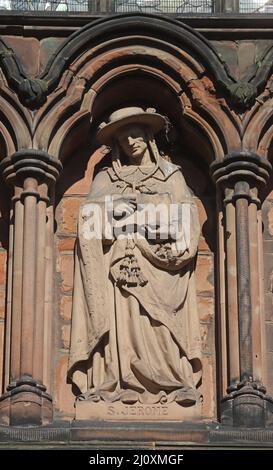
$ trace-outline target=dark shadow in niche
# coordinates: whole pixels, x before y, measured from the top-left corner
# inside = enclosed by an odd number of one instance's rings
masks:
[[[0,246],[6,250],[8,250],[9,238],[9,223],[10,203],[12,195],[11,190],[7,186],[1,174],[0,181],[1,181],[0,192]],[[0,162],[7,156],[7,146],[4,138],[1,132],[0,135]],[[11,127],[7,121],[6,123],[6,118],[1,113],[0,118],[2,123],[6,124],[7,128],[13,137],[13,132]]]
[[[0,244],[2,249],[8,250],[9,244],[9,232],[10,204],[11,194],[9,189],[4,186],[0,189]],[[10,222],[13,223],[13,221]]]

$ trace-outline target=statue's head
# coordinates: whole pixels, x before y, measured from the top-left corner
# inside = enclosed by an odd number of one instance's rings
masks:
[[[145,127],[138,124],[129,124],[122,127],[117,131],[116,135],[116,139],[120,147],[123,152],[131,161],[138,160],[144,155],[148,147],[149,137],[149,133]]]
[[[148,109],[145,111],[139,107],[125,107],[114,112],[109,116],[108,120],[100,125],[97,135],[97,140],[102,144],[108,145],[113,148],[112,159],[116,161],[125,161],[129,158],[130,162],[135,161],[137,163],[142,157],[148,149],[151,150],[151,141],[153,143],[154,135],[164,128],[165,124],[165,119],[153,109]]]

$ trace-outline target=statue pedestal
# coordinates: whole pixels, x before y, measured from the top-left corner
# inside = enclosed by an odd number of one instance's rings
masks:
[[[174,402],[169,404],[144,404],[138,403],[130,405],[124,404],[120,402],[110,403],[103,402],[95,403],[87,400],[85,401],[79,401],[75,403],[76,411],[75,420],[88,420],[119,421],[186,421],[200,419],[201,415],[201,403],[194,406],[186,407],[180,405]]]

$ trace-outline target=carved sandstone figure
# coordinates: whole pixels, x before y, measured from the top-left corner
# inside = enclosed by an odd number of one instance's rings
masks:
[[[69,375],[82,394],[77,398],[98,401],[132,403],[169,403],[174,401],[185,406],[194,405],[198,399],[196,387],[201,378],[199,321],[197,312],[194,273],[194,263],[199,237],[198,213],[179,167],[160,157],[154,135],[165,126],[165,119],[159,114],[132,107],[122,109],[113,113],[106,124],[100,128],[97,136],[100,143],[111,146],[112,166],[99,172],[93,181],[91,192],[80,210],[74,284],[72,326]],[[144,210],[146,204],[161,204],[169,210],[172,205],[180,210],[184,204],[188,217],[176,219],[180,235],[172,233],[169,215],[162,220],[156,216],[152,220],[129,223],[129,219]],[[107,217],[101,216],[101,236],[90,237],[90,228],[99,217],[91,217],[92,210],[98,206]],[[127,231],[124,237],[118,236],[118,230],[126,225]],[[117,227],[113,234],[109,230],[113,226]],[[109,210],[109,199],[112,205]]]

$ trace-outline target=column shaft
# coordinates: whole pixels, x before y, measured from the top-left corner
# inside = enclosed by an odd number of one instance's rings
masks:
[[[24,222],[24,208],[19,196],[22,190],[18,187],[17,192],[14,202],[14,228],[13,251],[13,268],[12,291],[12,328],[11,326],[12,333],[12,337],[17,338],[17,341],[11,341],[11,365],[10,370],[11,382],[16,382],[19,378],[21,374],[21,370],[20,366],[21,362],[20,358],[21,354],[21,307],[22,291],[23,245],[23,233],[22,229]]]
[[[53,310],[54,288],[54,258],[53,254],[54,236],[54,212],[53,205],[50,205],[47,209],[46,238],[46,269],[45,292],[45,301],[44,324],[44,345],[43,368],[43,382],[46,386],[48,391],[51,392],[51,379],[53,356],[52,351],[53,343],[52,339],[53,333]],[[50,199],[54,200],[53,195]]]
[[[253,378],[252,344],[252,314],[251,301],[250,278],[250,264],[249,241],[248,205],[248,200],[244,197],[236,199],[236,227],[237,249],[237,270],[238,300],[239,324],[239,337],[240,359],[240,380],[248,380]]]
[[[262,294],[260,288],[260,280],[261,274],[259,258],[259,249],[258,232],[261,228],[258,222],[257,211],[257,204],[251,202],[249,206],[249,235],[250,257],[251,292],[252,318],[252,350],[253,372],[253,380],[261,382],[263,377],[262,370],[262,321],[264,320],[262,314]]]
[[[33,342],[35,311],[36,263],[36,252],[37,206],[37,181],[32,178],[26,178],[24,185],[24,190],[26,194],[24,197],[24,229],[23,252],[22,306],[22,318],[21,341],[21,376],[33,377]]]
[[[239,381],[240,375],[239,348],[239,330],[238,326],[239,322],[238,317],[237,290],[237,269],[236,246],[236,225],[235,208],[231,201],[226,203],[225,211],[226,221],[225,225],[226,235],[226,274],[227,282],[226,286],[227,292],[228,316],[227,322],[228,324],[228,349],[229,353],[228,364],[228,383],[231,384]]]
[[[44,340],[44,319],[45,297],[45,273],[46,265],[45,267],[46,245],[46,202],[45,198],[46,192],[46,188],[41,188],[40,191],[43,197],[39,201],[37,205],[37,235],[36,258],[36,285],[35,308],[34,343],[33,348],[34,352],[33,357],[33,374],[38,382],[43,383],[43,362],[44,346],[43,348]]]

